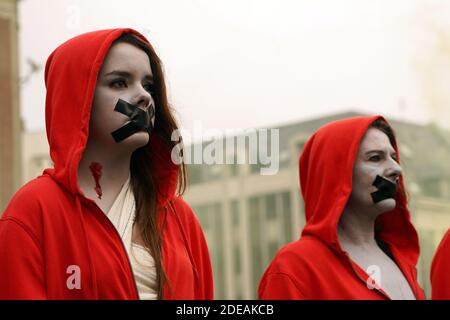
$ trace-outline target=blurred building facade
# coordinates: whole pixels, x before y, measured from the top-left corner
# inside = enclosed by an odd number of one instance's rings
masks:
[[[31,180],[42,174],[44,169],[53,167],[53,164],[50,158],[50,153],[46,133],[42,131],[36,132],[27,132],[23,133],[22,138],[22,158],[21,167],[23,180],[22,181],[22,185]]]
[[[0,214],[3,212],[12,195],[20,186],[22,182],[21,173],[21,135],[22,127],[20,118],[19,89],[18,44],[18,33],[17,0],[0,0],[0,109]]]
[[[256,298],[258,284],[262,274],[277,251],[285,244],[298,239],[305,222],[302,199],[300,195],[298,173],[298,158],[307,139],[321,126],[331,121],[363,114],[349,112],[278,127],[280,136],[280,168],[277,175],[260,176],[261,165],[188,165],[190,184],[184,197],[192,206],[202,225],[208,243],[214,270],[215,284],[215,297],[219,299],[252,299]],[[418,275],[420,283],[430,298],[429,272],[433,255],[444,233],[450,226],[450,138],[446,132],[432,126],[421,126],[414,124],[396,121],[390,121],[397,135],[406,185],[410,200],[409,204],[414,224],[418,231],[421,245],[421,254],[418,265]],[[52,166],[45,132],[36,132],[23,134],[23,156],[22,167],[24,183],[41,174],[44,168]]]
[[[190,183],[185,199],[191,204],[204,229],[211,255],[215,279],[215,297],[221,299],[253,299],[257,297],[257,289],[261,276],[275,254],[285,244],[298,239],[305,222],[302,199],[300,194],[298,172],[298,158],[306,141],[319,127],[328,122],[361,114],[349,112],[279,127],[280,133],[280,170],[276,175],[268,176],[260,175],[260,165],[189,165]],[[440,130],[432,126],[420,126],[413,124],[395,121],[391,121],[397,135],[413,221],[418,231],[421,244],[421,255],[418,266],[418,279],[430,298],[429,274],[432,258],[439,242],[450,225],[450,139]]]

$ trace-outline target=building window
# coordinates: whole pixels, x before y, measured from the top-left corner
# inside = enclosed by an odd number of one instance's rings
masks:
[[[269,261],[271,261],[276,254],[280,248],[279,247],[278,242],[271,242],[269,245],[269,253],[268,251],[269,257]]]
[[[262,218],[260,205],[261,201],[261,197],[254,197],[249,200],[249,209],[250,225],[249,223],[250,231],[250,238],[251,250],[252,258],[251,256],[252,270],[252,286],[257,286],[260,277],[262,273],[262,263],[263,265],[262,256],[262,241],[261,228]]]
[[[303,141],[295,143],[295,149],[297,154],[301,154],[302,151],[305,145],[305,143],[306,142]]]
[[[232,223],[233,227],[238,227],[239,225],[240,220],[239,209],[239,204],[238,200],[232,200],[231,203],[230,207],[231,211]]]
[[[270,194],[265,197],[266,203],[266,215],[268,220],[272,220],[276,219],[277,215],[276,204],[276,194]]]
[[[234,246],[234,273],[236,274],[240,274],[241,272],[241,253],[239,244],[238,244]]]
[[[282,245],[291,241],[292,235],[292,213],[290,191],[266,194],[251,197],[248,201],[249,213],[249,230],[251,246],[251,263],[252,267],[251,272],[252,286],[257,286],[264,270]]]
[[[431,178],[424,180],[422,180],[420,184],[424,196],[437,198],[441,197],[441,179],[437,177],[433,177],[435,178]]]
[[[282,219],[283,231],[282,233],[284,236],[283,242],[286,243],[292,241],[292,214],[291,201],[290,192],[284,192],[281,194],[282,210]]]
[[[223,245],[224,241],[223,228],[224,221],[223,220],[223,209],[221,203],[212,203],[192,207],[197,216],[205,234],[210,252],[210,256],[213,270],[215,287],[215,296],[219,299],[223,299],[225,295],[224,266],[224,252]]]
[[[231,177],[235,177],[239,175],[239,165],[235,163],[233,164],[228,165],[229,167],[229,173]]]
[[[203,182],[202,171],[202,165],[191,164],[186,166],[187,168],[189,180],[190,184],[198,184],[202,182]]]

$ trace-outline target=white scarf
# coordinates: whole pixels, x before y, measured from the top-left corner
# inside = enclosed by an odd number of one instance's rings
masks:
[[[133,223],[135,216],[135,201],[130,182],[130,176],[129,176],[108,213],[107,216],[116,228],[121,237],[128,254],[138,290],[140,299],[145,300],[150,300],[157,299],[156,285],[156,271],[153,258],[144,247],[136,243],[132,242],[132,237]]]

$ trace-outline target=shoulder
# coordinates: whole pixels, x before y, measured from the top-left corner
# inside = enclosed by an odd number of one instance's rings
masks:
[[[301,239],[287,244],[277,253],[262,277],[258,291],[260,298],[267,299],[304,299],[312,296],[310,288],[317,285],[316,280],[322,278],[321,272],[322,268],[330,263],[330,259],[326,257],[332,253],[328,247],[318,239],[311,237],[302,237]]]
[[[267,269],[262,276],[258,289],[258,297],[261,299],[305,299],[305,295],[304,288],[308,287],[305,283],[305,275],[308,279],[308,267],[311,249],[311,243],[302,239],[289,243],[279,250],[275,256]]]
[[[268,270],[271,272],[290,274],[296,274],[300,271],[315,270],[316,265],[326,263],[329,259],[328,255],[332,254],[331,250],[319,240],[312,237],[302,237],[301,239],[287,244],[277,253],[272,261]]]
[[[59,194],[63,192],[59,186],[48,176],[44,175],[36,178],[23,185],[13,196],[7,206],[1,218],[2,220],[6,220],[6,219],[19,221],[25,224],[37,224],[41,219],[43,208],[47,207],[57,199]]]

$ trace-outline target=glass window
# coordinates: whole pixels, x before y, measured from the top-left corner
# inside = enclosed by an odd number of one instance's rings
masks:
[[[234,248],[234,272],[236,275],[241,273],[241,257],[240,255],[241,253],[239,245],[235,245]]]
[[[269,245],[269,253],[268,251],[269,257],[269,261],[271,261],[278,251],[279,250],[279,246],[277,242],[271,242]]]
[[[436,178],[430,178],[422,181],[420,184],[424,195],[430,197],[437,197],[437,198],[441,196],[441,181],[439,178],[435,177]]]
[[[262,198],[258,197],[254,197],[250,199],[249,209],[250,207],[250,221],[249,225],[250,231],[251,250],[252,258],[251,256],[252,268],[252,286],[257,286],[260,278],[262,274],[262,252],[261,225],[261,219],[259,201]]]
[[[276,209],[276,195],[274,194],[270,194],[265,197],[266,203],[266,216],[268,220],[272,220],[276,218],[277,214]]]
[[[292,241],[292,214],[291,201],[290,192],[284,192],[281,194],[282,208],[282,214],[283,231],[284,237],[283,242],[286,243]]]
[[[239,226],[240,219],[239,212],[239,204],[238,200],[233,200],[231,201],[230,210],[231,208],[232,225],[235,227]]]

